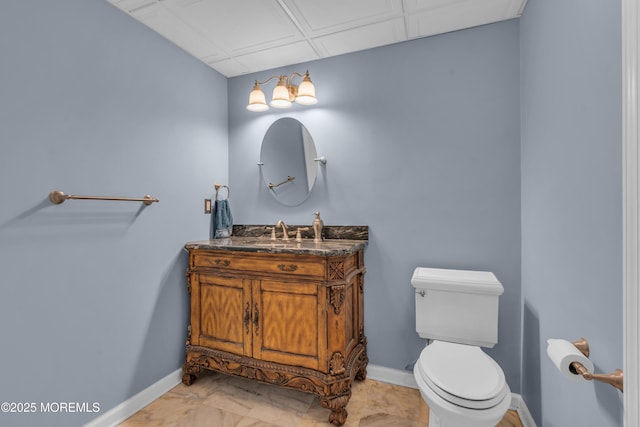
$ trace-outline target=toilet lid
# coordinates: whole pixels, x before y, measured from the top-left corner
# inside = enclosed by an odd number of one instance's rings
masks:
[[[441,341],[434,341],[423,350],[418,362],[420,374],[430,388],[443,399],[459,406],[475,409],[486,409],[494,406],[501,402],[505,395],[507,388],[503,371],[498,364],[478,347]]]

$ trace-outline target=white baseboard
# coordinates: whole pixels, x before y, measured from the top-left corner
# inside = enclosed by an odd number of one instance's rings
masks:
[[[180,368],[166,376],[110,410],[86,424],[82,427],[111,427],[116,426],[123,421],[164,394],[182,381],[182,369]]]
[[[416,382],[412,371],[406,371],[384,367],[383,366],[368,364],[367,367],[367,378],[370,379],[387,383],[411,388],[418,389],[418,386]]]
[[[537,426],[531,414],[528,409],[524,400],[521,395],[512,392],[512,400],[511,409],[516,410],[523,425],[523,427],[537,427]]]
[[[182,374],[182,369],[178,369],[165,377],[98,417],[83,426],[84,427],[114,427],[162,395],[181,382]],[[378,381],[401,386],[417,389],[418,387],[412,372],[395,369],[369,364],[367,368],[367,378]],[[512,392],[511,409],[517,411],[524,427],[537,427],[521,395]]]

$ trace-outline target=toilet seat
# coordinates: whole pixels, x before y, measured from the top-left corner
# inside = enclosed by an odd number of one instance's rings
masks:
[[[491,408],[499,404],[504,400],[508,390],[503,371],[498,364],[478,347],[441,341],[434,341],[423,350],[417,363],[417,372],[431,390],[442,399],[460,407],[479,410]]]

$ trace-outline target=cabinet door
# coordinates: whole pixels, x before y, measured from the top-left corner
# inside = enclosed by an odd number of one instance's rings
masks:
[[[320,365],[319,360],[326,360],[326,312],[323,305],[318,304],[325,299],[318,299],[318,285],[311,283],[306,283],[265,280],[253,282],[253,320],[254,324],[253,353],[254,358],[272,362],[318,369]]]
[[[251,286],[251,281],[245,279],[207,275],[200,275],[199,285],[197,318],[192,320],[192,324],[197,323],[199,328],[196,345],[217,349],[240,355],[251,355],[252,332],[250,320]]]

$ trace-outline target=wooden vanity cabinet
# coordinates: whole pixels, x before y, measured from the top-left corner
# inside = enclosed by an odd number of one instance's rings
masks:
[[[201,249],[187,245],[189,256],[188,281],[191,309],[182,382],[189,386],[203,368],[313,393],[319,396],[322,406],[331,410],[329,421],[337,425],[344,424],[347,416],[346,407],[351,394],[351,385],[354,379],[363,380],[366,376],[367,357],[363,310],[363,278],[365,270],[362,249],[336,256]]]

